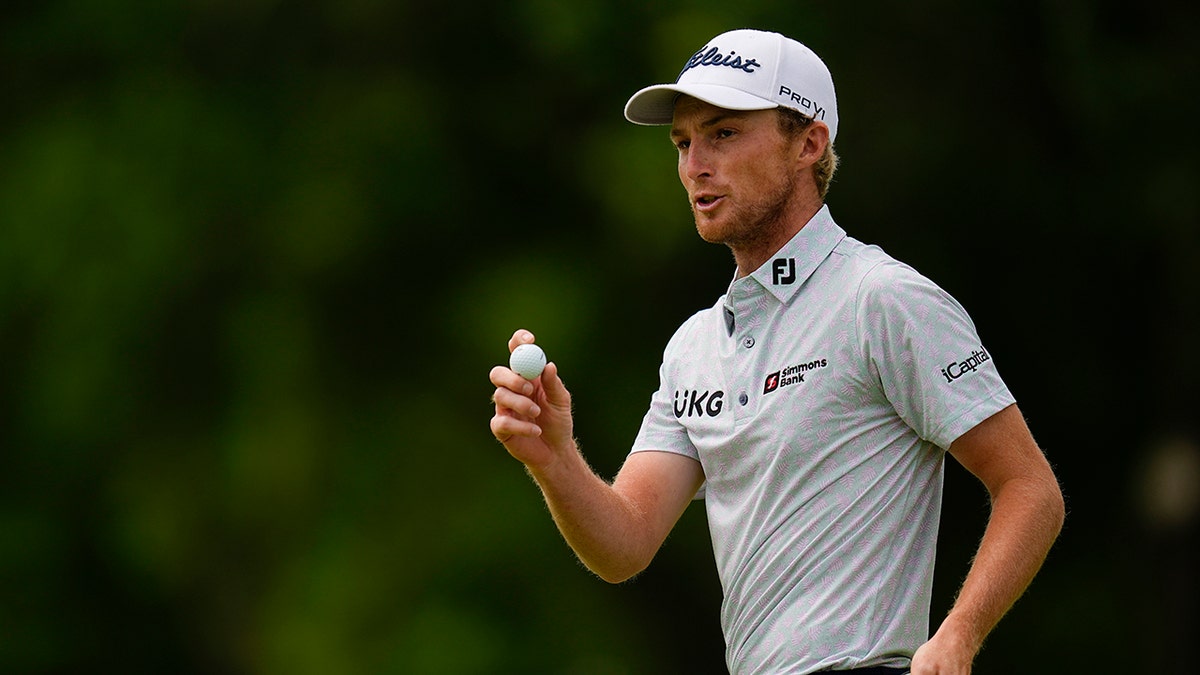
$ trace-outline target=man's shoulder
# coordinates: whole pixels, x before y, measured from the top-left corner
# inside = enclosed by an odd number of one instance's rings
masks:
[[[923,274],[907,263],[892,256],[878,245],[865,243],[847,235],[833,251],[833,255],[841,258],[848,271],[868,278],[873,285],[885,285],[891,282],[908,278],[925,278]]]
[[[849,298],[861,309],[872,311],[884,307],[924,301],[931,298],[945,299],[946,293],[936,283],[909,264],[893,257],[877,245],[867,244],[847,236],[833,252],[836,274],[840,275],[840,285],[849,291]]]
[[[895,279],[912,274],[917,274],[915,270],[908,265],[894,258],[877,245],[865,243],[852,237],[846,236],[831,253],[831,258],[835,263],[839,272],[849,279],[855,280],[862,284],[877,288],[884,288]]]
[[[666,348],[666,353],[670,354],[684,348],[694,346],[696,340],[701,339],[704,334],[711,333],[710,328],[712,322],[721,320],[721,313],[724,305],[725,295],[722,295],[714,305],[697,311],[681,323],[668,342]]]

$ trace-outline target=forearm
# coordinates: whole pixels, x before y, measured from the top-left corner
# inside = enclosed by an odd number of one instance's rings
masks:
[[[959,643],[973,655],[978,652],[985,638],[1026,589],[1039,569],[1061,529],[1064,517],[1064,507],[1061,493],[1053,477],[1044,478],[1014,479],[1001,486],[993,497],[991,514],[982,540],[967,576],[952,608],[938,631],[940,637]]]
[[[619,583],[637,574],[647,566],[657,549],[657,545],[649,539],[647,521],[634,501],[624,496],[592,470],[579,452],[575,451],[561,454],[560,460],[549,466],[538,469],[529,468],[529,472],[541,489],[549,510],[561,534],[582,562],[605,581]]]
[[[614,484],[608,484],[587,465],[574,440],[571,397],[558,374],[557,366],[551,361],[536,380],[528,381],[511,369],[500,366],[491,369],[490,380],[497,388],[492,398],[497,406],[489,428],[512,456],[521,462],[539,486],[557,527],[583,563],[602,578],[616,584],[644,570],[704,479],[699,463],[692,458],[653,452],[640,452],[627,460]],[[533,342],[533,335],[521,329],[510,338],[509,349]]]

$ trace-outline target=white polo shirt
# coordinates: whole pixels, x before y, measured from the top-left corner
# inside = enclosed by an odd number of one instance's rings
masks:
[[[632,450],[677,452],[700,461],[707,481],[702,490],[723,594],[722,617],[727,663],[732,673],[798,673],[871,666],[904,667],[928,635],[930,594],[941,502],[944,449],[967,430],[1014,402],[966,312],[953,298],[910,267],[846,235],[825,207],[785,246],[757,271],[732,283],[726,295],[682,324],[665,349],[659,384]]]

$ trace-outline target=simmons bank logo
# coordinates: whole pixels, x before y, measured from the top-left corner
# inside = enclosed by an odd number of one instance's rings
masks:
[[[805,363],[793,365],[770,374],[765,378],[763,393],[765,395],[784,387],[805,383],[805,376],[814,370],[824,368],[828,365],[827,359],[822,358]]]

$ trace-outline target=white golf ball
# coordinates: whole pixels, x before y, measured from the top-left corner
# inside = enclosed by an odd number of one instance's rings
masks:
[[[510,357],[510,368],[527,380],[533,380],[540,376],[546,364],[546,357],[542,349],[535,344],[522,344],[515,348]]]

